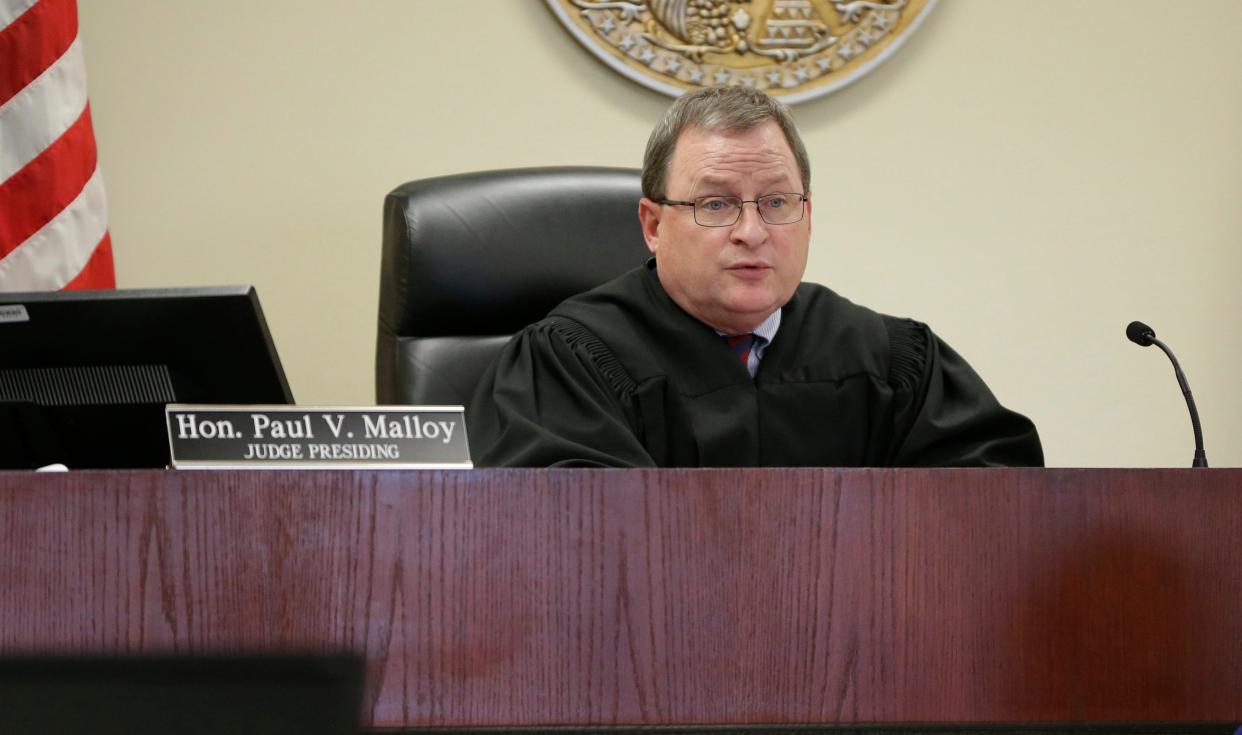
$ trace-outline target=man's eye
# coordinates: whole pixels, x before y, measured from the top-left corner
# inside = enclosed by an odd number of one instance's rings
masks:
[[[722,211],[730,207],[729,206],[728,202],[718,199],[710,199],[700,203],[703,209],[714,212]]]
[[[783,197],[772,197],[765,200],[767,208],[772,209],[780,209],[785,207],[788,203],[787,199]]]

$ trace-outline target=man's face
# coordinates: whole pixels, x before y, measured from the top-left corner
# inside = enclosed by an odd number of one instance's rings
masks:
[[[732,334],[749,332],[790,299],[805,270],[811,229],[809,200],[801,222],[774,226],[762,221],[754,204],[744,204],[740,220],[730,227],[704,227],[696,224],[692,206],[660,205],[645,197],[640,203],[639,214],[648,248],[657,258],[659,280],[670,297],[686,312],[719,331]],[[735,196],[748,201],[770,193],[803,193],[797,163],[777,123],[771,121],[744,133],[723,133],[690,128],[680,134],[667,174],[665,199],[691,201],[706,195]]]

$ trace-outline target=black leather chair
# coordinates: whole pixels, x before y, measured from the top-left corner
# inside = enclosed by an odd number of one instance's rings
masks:
[[[467,405],[481,374],[514,332],[544,316],[558,303],[643,263],[648,255],[637,218],[637,204],[641,196],[639,171],[628,169],[557,167],[478,172],[409,182],[392,191],[385,200],[376,369],[378,404]]]

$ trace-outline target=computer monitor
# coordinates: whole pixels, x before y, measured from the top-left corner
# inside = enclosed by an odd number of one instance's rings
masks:
[[[30,468],[59,463],[72,469],[165,467],[169,460],[163,408],[169,403],[238,404],[286,404],[294,402],[254,288],[249,286],[0,294],[0,468]]]

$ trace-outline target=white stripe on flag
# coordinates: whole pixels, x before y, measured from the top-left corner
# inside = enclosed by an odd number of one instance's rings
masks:
[[[107,231],[107,207],[101,171],[98,165],[80,195],[55,217],[0,261],[0,292],[58,290],[68,283],[82,271]]]
[[[9,25],[34,5],[37,0],[0,0],[0,31]]]
[[[62,56],[30,84],[0,107],[0,182],[5,181],[35,158],[67,131],[83,112],[87,103],[86,77],[80,36],[70,46]]]

